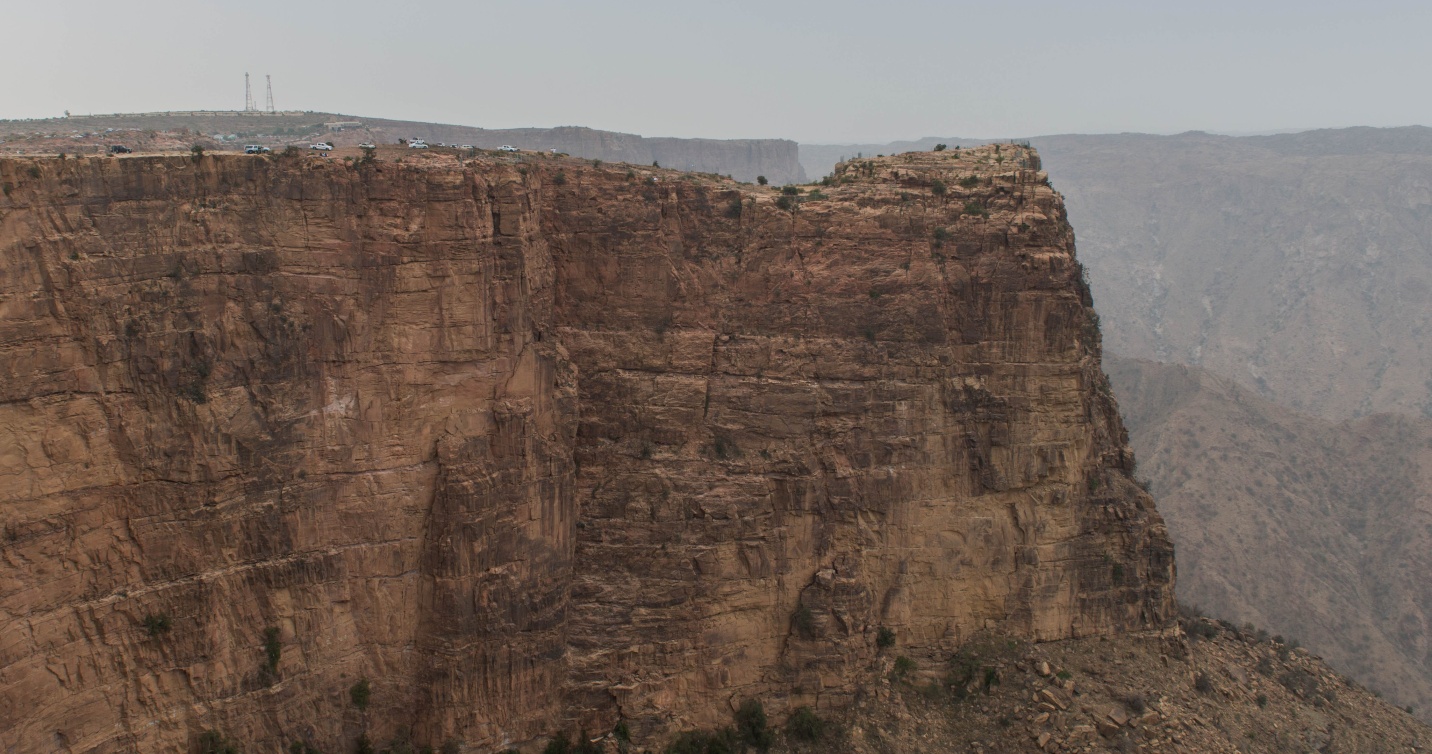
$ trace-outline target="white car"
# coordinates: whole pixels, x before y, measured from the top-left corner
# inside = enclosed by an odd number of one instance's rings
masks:
[[[472,145],[463,145],[459,148],[466,150],[470,150],[474,148]]]
[[[325,142],[313,144],[308,147],[313,150],[327,151],[333,149],[333,145]]]
[[[509,152],[518,152],[519,149],[513,146],[509,145],[503,145],[499,147],[500,151]]]
[[[414,140],[408,142],[408,147],[414,149],[428,149],[430,146],[421,140]]]
[[[368,142],[359,143],[358,147],[362,149],[376,149],[376,145]]]

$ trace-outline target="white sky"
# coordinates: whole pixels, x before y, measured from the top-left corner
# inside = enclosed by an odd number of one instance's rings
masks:
[[[175,109],[237,109],[243,107],[243,72],[254,75],[256,101],[263,106],[263,75],[272,73],[277,107],[493,127],[580,125],[652,135],[790,138],[810,143],[875,142],[934,135],[971,137],[1133,131],[1169,133],[1195,129],[1229,132],[1358,125],[1432,124],[1432,2],[1243,0],[962,2],[807,0],[438,2],[277,2],[6,0],[0,23],[6,42],[0,64],[0,118]]]

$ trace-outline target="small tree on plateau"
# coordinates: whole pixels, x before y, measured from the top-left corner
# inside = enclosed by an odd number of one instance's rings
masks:
[[[758,175],[756,180],[759,185],[764,186],[768,184],[768,179],[763,175]]]

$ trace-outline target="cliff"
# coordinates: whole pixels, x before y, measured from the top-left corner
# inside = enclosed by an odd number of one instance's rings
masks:
[[[725,722],[740,699],[759,697],[776,716],[803,703],[830,710],[851,704],[876,667],[879,629],[891,629],[908,655],[933,658],[987,629],[1037,641],[1163,627],[1172,619],[1172,551],[1151,499],[1131,482],[1132,457],[1099,360],[1099,334],[1061,201],[1025,149],[1004,147],[846,163],[823,193],[795,196],[706,177],[548,157],[384,155],[376,162],[245,156],[0,161],[0,467],[0,747],[15,751],[184,751],[207,729],[267,750],[298,740],[344,750],[361,734],[483,751],[532,744],[557,729],[604,731],[624,720],[638,740],[657,743],[672,730]]]

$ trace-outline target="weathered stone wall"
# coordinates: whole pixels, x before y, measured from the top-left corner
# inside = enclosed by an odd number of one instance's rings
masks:
[[[787,211],[772,191],[663,172],[591,167],[577,161],[434,158],[356,167],[315,159],[229,157],[0,161],[0,616],[0,748],[16,751],[183,751],[207,728],[259,749],[308,739],[328,751],[408,733],[421,745],[457,739],[479,752],[535,740],[562,725],[602,731],[624,717],[640,738],[728,719],[730,700],[760,695],[774,712],[799,703],[841,706],[870,672],[878,626],[894,628],[904,653],[936,655],[986,626],[1044,639],[1162,625],[1171,611],[1172,554],[1152,502],[1128,480],[1132,460],[1098,360],[1098,337],[1059,198],[1036,171],[1000,168],[972,153],[894,158],[847,172],[848,182]],[[348,689],[365,677],[374,691],[366,710],[351,704]],[[146,630],[145,616],[167,616],[168,630]],[[944,198],[929,192],[935,177],[952,187]],[[282,651],[268,668],[269,636]]]

